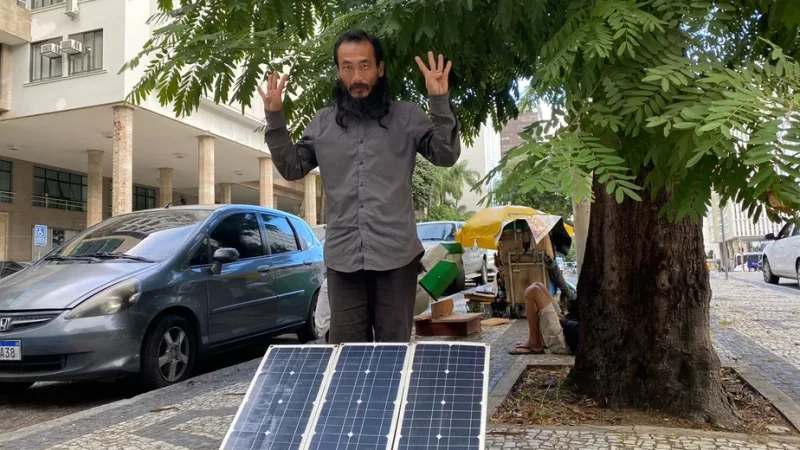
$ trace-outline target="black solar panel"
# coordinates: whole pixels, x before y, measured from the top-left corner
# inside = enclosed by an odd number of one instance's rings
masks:
[[[417,343],[414,350],[411,372],[408,379],[404,405],[401,411],[401,428],[393,448],[410,450],[455,449],[462,450],[483,449],[488,379],[488,347],[480,344]]]
[[[400,399],[409,348],[407,344],[347,344],[341,347],[336,364],[319,411],[319,415],[311,435],[310,450],[388,450],[392,443],[400,406]]]
[[[336,346],[275,346],[268,349],[242,403],[223,443],[220,449],[233,450],[294,450],[299,449],[323,387],[325,376],[335,352]]]

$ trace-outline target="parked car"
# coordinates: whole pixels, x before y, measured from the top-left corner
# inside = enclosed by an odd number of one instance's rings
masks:
[[[494,262],[494,252],[474,247],[464,248],[462,259],[463,270],[447,291],[450,293],[464,291],[466,279],[472,279],[479,285],[489,283],[489,276],[496,273],[496,268]],[[440,221],[438,222],[425,222],[417,224],[417,232],[426,252],[442,242],[455,242],[455,235],[457,230],[464,226],[464,222],[452,221]]]
[[[322,224],[320,225],[316,225],[311,227],[315,235],[320,241],[324,240],[326,233],[326,224]]]
[[[0,279],[4,278],[13,274],[21,271],[31,264],[27,262],[13,261],[0,261]]]
[[[221,205],[213,206],[185,206],[142,211],[110,218],[84,231],[21,272],[0,281],[0,390],[25,388],[38,381],[106,378],[136,374],[146,387],[154,388],[180,382],[189,376],[197,358],[242,345],[255,338],[295,332],[303,343],[317,339],[313,319],[317,296],[323,280],[322,249],[310,227],[300,218],[275,210],[243,205]]]
[[[781,230],[777,236],[772,233],[766,234],[765,239],[772,241],[764,249],[762,260],[763,273],[764,279],[767,283],[773,284],[777,284],[782,276],[783,277],[797,280],[798,286],[800,286],[800,221],[794,220],[787,223]]]

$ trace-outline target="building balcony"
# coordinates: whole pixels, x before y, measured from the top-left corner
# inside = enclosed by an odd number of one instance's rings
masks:
[[[0,0],[0,44],[12,46],[31,42],[31,13],[26,7],[26,2],[21,0]]]
[[[73,201],[51,198],[47,196],[31,196],[31,202],[32,206],[54,209],[82,212],[86,212],[86,202],[81,202]]]

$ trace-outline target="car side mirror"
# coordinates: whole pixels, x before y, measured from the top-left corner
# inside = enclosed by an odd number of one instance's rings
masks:
[[[238,251],[233,248],[218,248],[214,253],[212,258],[213,262],[211,270],[214,275],[218,275],[221,271],[223,265],[231,263],[238,261],[240,256]]]
[[[768,233],[765,237],[766,240],[777,240],[776,235],[775,237],[774,233]]]

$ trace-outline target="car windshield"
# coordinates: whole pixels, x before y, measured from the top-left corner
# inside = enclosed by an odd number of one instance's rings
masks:
[[[175,254],[203,220],[210,215],[212,211],[194,210],[171,210],[165,209],[132,214],[108,219],[98,227],[84,232],[78,235],[47,258],[51,260],[100,256],[107,260],[150,261],[156,262],[165,260]]]
[[[450,223],[430,223],[428,224],[417,224],[417,230],[418,236],[421,241],[451,241],[455,240],[455,236],[456,228],[454,224]]]

